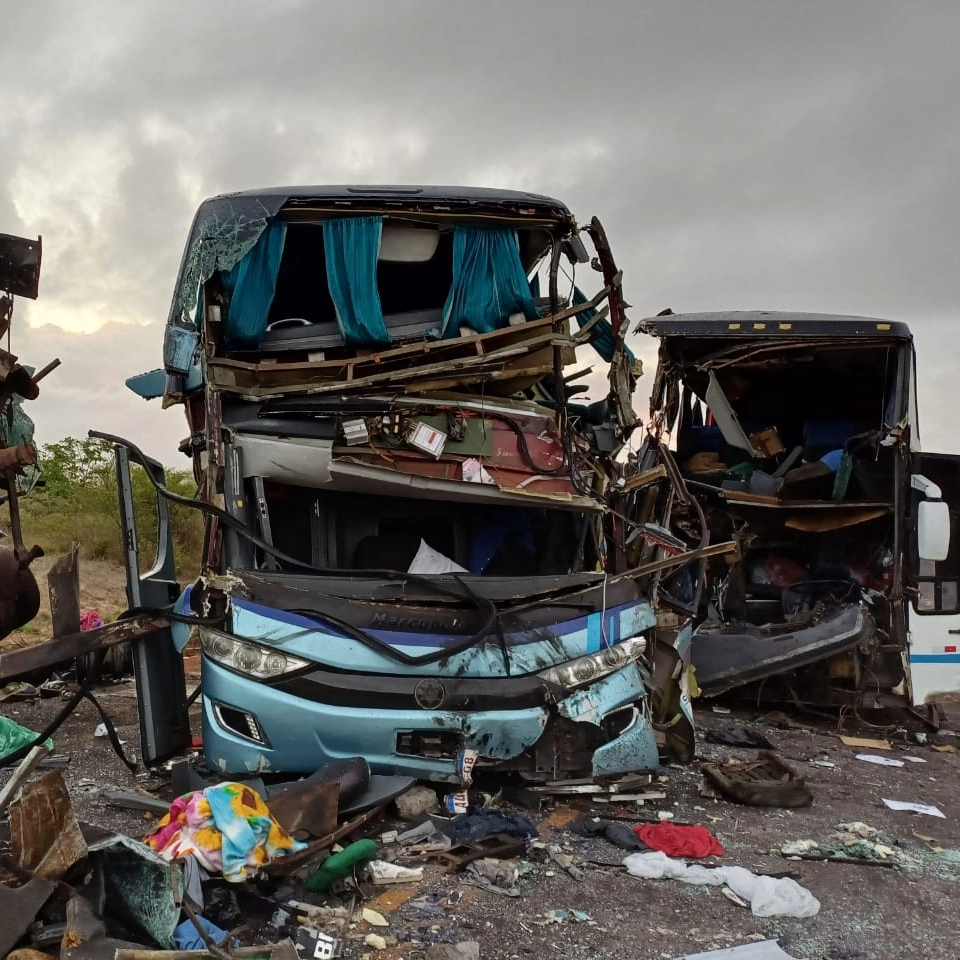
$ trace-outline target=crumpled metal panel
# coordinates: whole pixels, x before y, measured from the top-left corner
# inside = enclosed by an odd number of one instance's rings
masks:
[[[54,882],[41,878],[34,878],[23,886],[16,888],[0,885],[0,917],[3,921],[0,925],[0,956],[6,956],[26,932],[40,910],[56,888]]]
[[[274,818],[289,834],[297,839],[304,839],[309,836],[321,837],[333,832],[336,828],[338,820],[339,783],[335,782],[297,784],[269,799],[269,809]]]
[[[558,703],[557,708],[560,715],[574,721],[590,723],[599,726],[606,715],[618,709],[642,700],[645,694],[645,689],[636,663],[630,663],[613,673],[571,694]]]
[[[639,708],[646,694],[639,668],[636,664],[629,664],[623,668],[572,694],[557,704],[559,714],[571,720],[600,726],[605,716],[627,707],[634,705],[633,720],[620,734],[596,750],[592,757],[592,772],[594,777],[619,775],[629,772],[656,770],[659,765],[659,753],[655,733],[649,719]]]
[[[619,736],[596,750],[592,758],[592,772],[594,777],[615,776],[630,772],[654,771],[659,768],[659,753],[655,732],[648,718],[637,709],[631,725],[621,732]]]
[[[67,925],[61,945],[60,960],[113,960],[118,949],[137,949],[140,945],[127,941],[119,940],[106,936],[106,925],[94,912],[88,901],[82,895],[74,895],[67,903],[66,919]]]
[[[25,787],[20,796],[10,807],[10,827],[13,856],[19,866],[37,876],[58,881],[75,864],[87,855],[87,847],[72,809],[69,795],[60,771],[54,770]]]
[[[33,240],[0,233],[0,288],[15,296],[21,296],[37,300],[42,250],[41,238]]]
[[[462,740],[465,748],[477,750],[484,758],[499,759],[511,759],[519,756],[538,741],[543,734],[549,718],[548,711],[540,709],[530,710],[520,711],[487,711],[477,714],[450,714],[453,719],[463,715]]]

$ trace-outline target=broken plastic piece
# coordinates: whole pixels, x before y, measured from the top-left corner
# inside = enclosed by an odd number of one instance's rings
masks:
[[[302,927],[298,932],[295,939],[298,955],[304,960],[334,960],[343,954],[343,944],[340,939],[329,934],[306,927]]]
[[[904,766],[904,762],[898,759],[869,754],[857,754],[856,759],[878,765],[898,767]]]
[[[372,881],[376,885],[388,885],[419,881],[423,880],[423,868],[409,868],[391,862],[380,860],[372,860],[366,866],[366,871]]]
[[[6,717],[0,715],[0,761],[36,741],[38,734]],[[49,750],[53,750],[54,745],[51,740],[47,740],[46,744]]]
[[[437,831],[436,825],[431,820],[427,819],[418,825],[398,834],[394,831],[395,836],[394,839],[402,845],[412,844],[425,839],[434,835]],[[435,804],[435,794],[434,796],[434,806]]]
[[[473,770],[479,756],[479,751],[472,749],[466,749],[458,753],[457,758],[457,772],[464,787],[471,787],[473,780]]]
[[[362,911],[362,919],[372,926],[383,927],[389,926],[388,922],[381,913],[365,906]]]

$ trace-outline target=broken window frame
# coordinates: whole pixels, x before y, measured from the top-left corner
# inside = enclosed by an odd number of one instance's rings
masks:
[[[941,467],[952,468],[957,477],[953,490],[942,488],[943,498],[948,505],[951,524],[949,554],[944,561],[926,561],[918,558],[916,535],[911,540],[911,577],[913,589],[911,604],[912,613],[922,617],[937,616],[955,616],[960,614],[960,455],[920,453],[915,458],[915,472],[927,477],[939,477]],[[919,492],[915,492],[911,525],[915,528],[916,508],[921,498]],[[952,587],[952,602],[950,606],[945,605],[944,593],[949,593]]]

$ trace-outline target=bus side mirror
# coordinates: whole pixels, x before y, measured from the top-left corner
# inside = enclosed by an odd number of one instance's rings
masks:
[[[917,543],[919,560],[942,562],[948,558],[950,543],[950,517],[948,504],[941,500],[921,500],[918,505],[917,524]]]

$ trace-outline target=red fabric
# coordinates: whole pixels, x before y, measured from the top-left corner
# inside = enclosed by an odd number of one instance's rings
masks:
[[[85,610],[81,613],[80,620],[80,627],[81,631],[87,631],[104,626],[104,621],[96,610]]]
[[[676,857],[705,858],[711,856],[719,856],[724,854],[724,849],[707,828],[695,825],[687,826],[667,822],[641,824],[633,827],[633,831],[642,842],[652,849],[663,852],[669,856]]]

